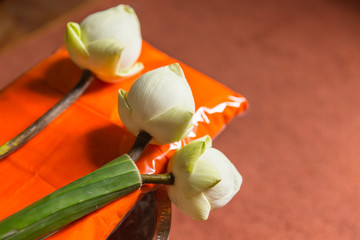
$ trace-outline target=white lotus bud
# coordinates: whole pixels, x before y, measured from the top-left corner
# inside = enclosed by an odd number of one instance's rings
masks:
[[[140,62],[136,63],[141,51],[142,40],[139,21],[135,12],[130,6],[124,5],[119,5],[110,9],[92,14],[85,18],[80,24],[72,22],[68,22],[65,37],[65,43],[68,51],[71,58],[79,67],[91,70],[100,79],[107,82],[112,82],[118,80],[122,77],[130,76],[142,70],[144,65]]]
[[[229,161],[227,157],[218,150],[211,147],[211,138],[207,136],[190,143],[175,152],[168,165],[168,172],[171,172],[174,176],[175,181],[173,185],[168,186],[168,195],[171,200],[182,212],[196,220],[206,220],[211,210],[221,207],[227,204],[239,190],[243,179],[233,164]]]
[[[148,72],[144,74],[138,79],[134,83],[128,93],[121,89],[119,91],[119,98],[118,109],[120,117],[122,121],[129,131],[136,135],[142,130],[150,134],[153,138],[152,143],[159,144],[165,144],[174,142],[180,140],[188,135],[192,129],[192,119],[195,109],[194,101],[190,87],[179,64],[176,63],[171,65],[159,68]]]

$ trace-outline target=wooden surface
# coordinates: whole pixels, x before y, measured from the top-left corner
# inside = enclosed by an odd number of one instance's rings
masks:
[[[245,179],[238,195],[224,208],[213,212],[207,222],[196,222],[183,215],[175,207],[170,239],[250,239],[360,239],[359,207],[360,197],[360,147],[360,99],[359,95],[360,83],[360,5],[354,1],[327,0],[311,1],[260,0],[226,1],[215,1],[136,0],[123,2],[131,4],[139,15],[144,39],[154,46],[224,84],[248,98],[251,106],[246,115],[233,121],[214,142],[214,146],[224,152],[234,163]],[[91,12],[115,5],[118,1],[93,1],[76,11],[66,12],[56,21],[0,53],[0,84],[4,85],[53,51],[62,44],[65,23],[69,20],[78,21]]]

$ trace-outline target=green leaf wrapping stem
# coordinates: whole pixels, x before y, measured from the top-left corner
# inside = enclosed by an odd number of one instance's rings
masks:
[[[75,220],[112,202],[120,197],[125,195],[141,187],[141,176],[135,164],[128,155],[122,155],[102,167],[91,173],[61,188],[0,222],[0,240],[29,239],[36,239],[46,235]]]

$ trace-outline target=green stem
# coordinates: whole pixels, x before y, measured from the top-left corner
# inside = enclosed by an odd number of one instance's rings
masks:
[[[175,180],[173,174],[171,173],[167,173],[165,174],[159,174],[153,175],[145,174],[141,174],[142,182],[142,184],[160,184],[169,185],[173,185]]]
[[[0,146],[0,159],[4,158],[22,146],[41,131],[43,129],[58,116],[68,108],[88,87],[94,78],[92,74],[89,70],[83,70],[82,76],[79,81],[71,91],[66,95],[55,105],[38,119],[31,125],[22,132],[4,144]]]

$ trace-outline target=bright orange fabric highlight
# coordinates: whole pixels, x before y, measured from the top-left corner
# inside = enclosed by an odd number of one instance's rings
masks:
[[[146,66],[143,72],[114,84],[109,84],[95,80],[86,92],[69,108],[40,133],[31,140],[24,146],[6,158],[0,161],[0,174],[2,181],[0,188],[0,219],[5,218],[57,189],[89,173],[120,155],[128,152],[136,137],[126,131],[117,113],[117,91],[121,88],[128,91],[134,81],[143,73],[178,61],[155,49],[144,41],[142,53],[139,60]],[[49,109],[73,87],[80,77],[81,71],[69,58],[65,48],[60,48],[57,52],[26,73],[16,81],[0,92],[0,144],[4,143],[19,133]],[[246,109],[247,103],[245,99],[219,83],[185,65],[180,63],[194,95],[197,112],[195,118],[195,126],[192,135],[181,142],[162,146],[149,145],[137,164],[142,173],[157,173],[165,171],[168,158],[173,154],[174,150],[186,142],[208,134],[212,137],[219,133],[232,118]],[[149,190],[153,186],[145,186],[140,190],[136,191],[93,213],[71,224],[52,235],[49,239],[84,239],[93,240],[105,239],[133,206],[142,192]]]

